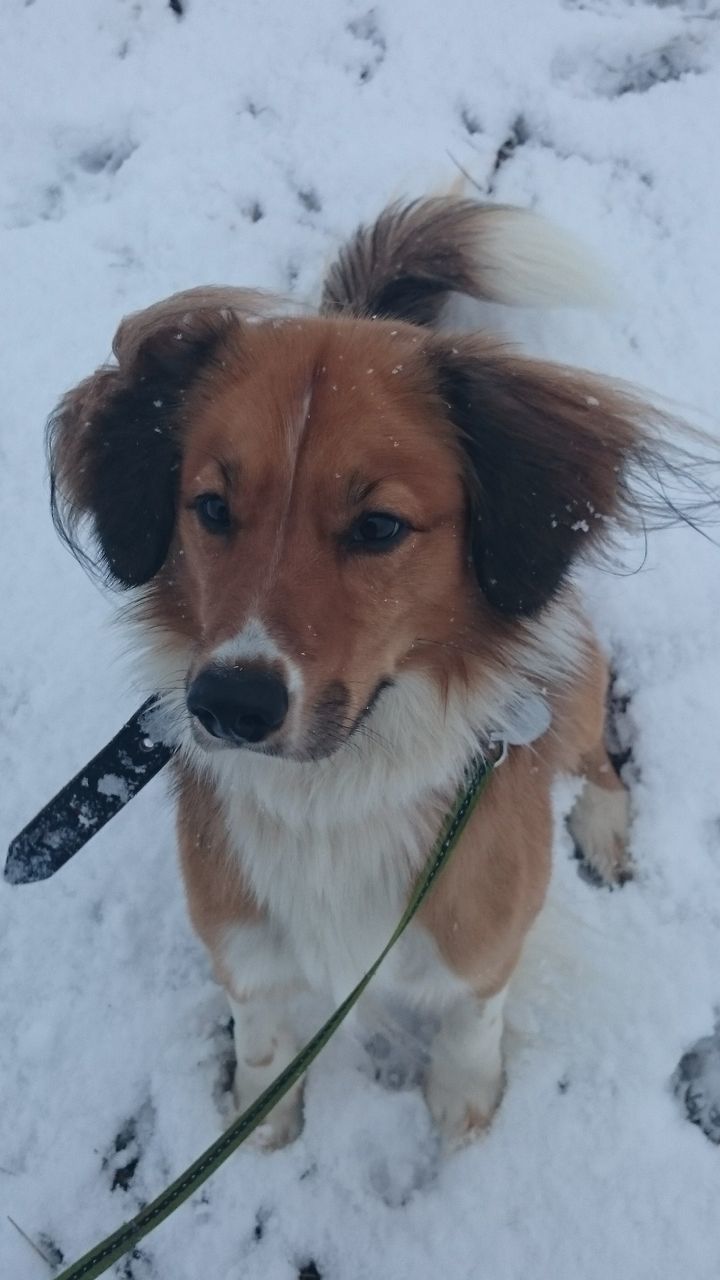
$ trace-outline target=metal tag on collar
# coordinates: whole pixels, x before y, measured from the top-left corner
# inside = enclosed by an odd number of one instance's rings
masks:
[[[490,760],[493,770],[497,769],[506,761],[509,750],[509,744],[506,738],[499,735],[491,734],[488,741],[490,750]]]

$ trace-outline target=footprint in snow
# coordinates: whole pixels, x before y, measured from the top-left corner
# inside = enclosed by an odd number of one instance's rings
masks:
[[[352,64],[347,64],[347,70],[357,75],[358,81],[362,84],[369,83],[385,61],[387,50],[387,43],[379,23],[376,10],[372,7],[364,14],[349,22],[346,27],[347,32],[359,43],[362,49],[359,59],[353,59]]]
[[[61,135],[55,139],[57,158],[55,172],[48,181],[30,189],[17,191],[5,208],[0,207],[0,226],[9,229],[25,228],[43,221],[61,221],[75,203],[108,196],[116,176],[140,145],[126,133],[114,137],[98,137],[89,142]]]
[[[418,1088],[424,1078],[429,1062],[431,1041],[438,1028],[437,1019],[391,1001],[375,999],[367,994],[361,1016],[365,1031],[363,1039],[368,1058],[367,1069],[377,1083],[389,1091]]]
[[[102,1167],[109,1177],[111,1190],[130,1191],[138,1166],[152,1136],[155,1123],[155,1112],[152,1104],[148,1099],[119,1129],[102,1161]]]
[[[693,1124],[697,1125],[711,1142],[720,1146],[720,1024],[713,1034],[700,1039],[683,1055],[672,1077],[673,1092],[684,1108],[686,1116]]]
[[[705,72],[708,66],[708,41],[692,32],[685,31],[659,45],[643,50],[623,51],[617,47],[599,48],[562,52],[555,58],[553,69],[555,80],[569,84],[580,96],[614,99],[627,95],[641,95],[664,83],[679,81],[689,74]]]

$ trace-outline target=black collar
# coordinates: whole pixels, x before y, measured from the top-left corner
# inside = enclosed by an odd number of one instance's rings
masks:
[[[175,748],[166,744],[159,735],[160,717],[156,712],[157,697],[147,700],[111,740],[41,811],[10,844],[4,874],[5,880],[12,884],[25,884],[49,878],[67,862],[130,800],[159,772],[174,754]]]

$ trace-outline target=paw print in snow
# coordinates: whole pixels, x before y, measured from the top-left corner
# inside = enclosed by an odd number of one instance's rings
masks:
[[[660,84],[682,80],[688,74],[697,74],[707,70],[707,41],[690,32],[683,32],[656,47],[632,50],[611,47],[561,53],[556,57],[553,70],[556,80],[568,84],[580,96],[613,99],[628,95],[644,94]]]
[[[380,27],[375,9],[371,8],[363,15],[353,20],[347,24],[347,31],[357,40],[364,43],[365,47],[359,66],[347,69],[357,70],[358,78],[361,83],[367,83],[372,79],[384,62],[387,51],[387,43]]]
[[[720,1025],[713,1034],[699,1040],[683,1055],[672,1077],[673,1092],[683,1106],[688,1119],[700,1128],[711,1142],[720,1145]]]

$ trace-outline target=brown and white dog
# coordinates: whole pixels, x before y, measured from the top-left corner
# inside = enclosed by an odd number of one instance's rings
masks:
[[[82,522],[91,525],[98,566],[131,596],[152,685],[162,692],[181,744],[177,767],[179,841],[190,914],[231,1000],[237,1058],[236,1101],[244,1107],[297,1051],[290,1016],[300,989],[346,994],[375,959],[398,920],[471,755],[498,734],[512,744],[429,899],[376,978],[378,989],[435,1012],[440,1021],[425,1085],[430,1111],[450,1144],[487,1124],[502,1094],[503,1000],[526,934],[543,901],[551,865],[551,784],[558,771],[578,771],[588,780],[569,822],[585,857],[608,882],[627,877],[627,798],[602,745],[607,669],[572,591],[573,565],[608,541],[619,522],[646,517],[654,500],[636,496],[632,475],[653,474],[660,428],[652,412],[631,393],[588,374],[521,357],[487,334],[444,334],[437,322],[451,292],[510,303],[578,301],[590,282],[580,262],[543,222],[521,211],[446,197],[391,208],[347,245],[327,274],[319,314],[292,314],[270,298],[233,288],[190,290],[123,321],[114,342],[115,359],[64,397],[49,427],[55,520],[76,552]],[[299,1132],[299,1087],[271,1115],[269,1142],[282,1144]]]

